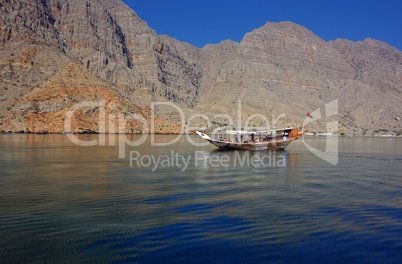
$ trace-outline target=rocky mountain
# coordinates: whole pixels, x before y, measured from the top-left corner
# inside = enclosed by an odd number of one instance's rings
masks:
[[[326,121],[339,120],[339,130],[348,133],[375,131],[401,132],[402,125],[402,52],[387,44],[370,38],[360,42],[344,40],[324,41],[305,28],[290,22],[269,23],[245,35],[240,43],[227,40],[215,45],[208,45],[200,49],[167,36],[158,35],[127,6],[119,0],[96,0],[92,1],[64,0],[0,0],[0,131],[53,132],[114,131],[108,128],[100,129],[98,120],[102,110],[96,107],[81,109],[75,116],[71,131],[65,131],[64,124],[65,116],[75,103],[105,101],[107,116],[139,117],[147,121],[154,113],[157,117],[156,132],[177,132],[183,114],[189,126],[206,126],[205,115],[213,122],[237,124],[240,108],[242,127],[247,120],[250,126],[270,126],[279,117],[278,126],[297,125],[304,119],[306,113],[321,107],[321,118],[309,124],[308,130],[317,132],[325,131]],[[338,98],[338,115],[325,119],[325,104]],[[138,120],[130,120],[125,128],[126,132],[148,132],[149,126],[141,126]],[[152,113],[151,102],[171,102],[183,110],[182,116],[174,107],[159,105]]]

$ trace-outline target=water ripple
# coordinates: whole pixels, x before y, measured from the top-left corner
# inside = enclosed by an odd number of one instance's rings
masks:
[[[340,139],[339,165],[335,166],[326,163],[305,149],[301,142],[295,142],[286,152],[276,152],[276,156],[284,155],[284,166],[259,167],[234,167],[197,166],[193,159],[186,171],[169,168],[153,171],[148,168],[131,168],[127,160],[117,159],[118,147],[101,146],[90,148],[81,148],[55,136],[35,138],[17,135],[18,139],[9,141],[0,135],[0,212],[0,258],[2,263],[56,263],[60,262],[87,263],[205,263],[209,262],[234,263],[265,263],[269,262],[290,263],[399,263],[402,258],[402,189],[400,157],[401,141],[396,140],[384,142],[381,138],[368,141]],[[171,149],[140,146],[141,153],[148,155],[170,153]],[[175,147],[176,151],[189,155],[198,149],[185,142],[179,142]],[[218,152],[233,159],[234,152]],[[217,153],[205,148],[207,154]],[[315,143],[325,144],[321,139]]]

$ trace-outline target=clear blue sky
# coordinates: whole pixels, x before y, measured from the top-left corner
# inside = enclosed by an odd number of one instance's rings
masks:
[[[230,39],[239,42],[246,33],[262,26],[267,22],[291,21],[306,27],[324,40],[333,40],[337,38],[343,38],[355,41],[362,40],[369,37],[386,42],[402,51],[402,1],[396,0],[368,1],[360,0],[304,0],[249,0],[245,1],[235,0],[203,0],[199,1],[189,0],[122,0],[128,5],[159,34],[166,34],[181,41],[190,43],[198,47],[202,47],[207,44],[218,43],[223,40]]]

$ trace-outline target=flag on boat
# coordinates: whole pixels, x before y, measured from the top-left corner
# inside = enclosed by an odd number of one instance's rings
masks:
[[[313,116],[308,112],[306,116],[306,117],[313,118]]]

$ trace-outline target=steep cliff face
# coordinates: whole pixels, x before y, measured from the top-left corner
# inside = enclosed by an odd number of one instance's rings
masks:
[[[142,105],[149,105],[152,100],[168,100],[186,105],[192,104],[199,85],[197,80],[199,72],[194,65],[188,64],[176,50],[170,48],[136,14],[120,1],[71,1],[67,0],[17,1],[10,1],[0,1],[1,22],[0,39],[1,43],[0,50],[1,59],[0,70],[2,77],[0,81],[0,116],[2,116],[4,130],[21,130],[30,131],[30,127],[12,126],[6,127],[5,117],[11,112],[18,111],[20,98],[44,86],[47,80],[73,61],[80,64],[88,70],[88,74],[98,76],[108,84],[116,87],[122,99]],[[78,78],[76,82],[86,82]]]
[[[80,1],[49,1],[52,6],[53,14],[56,20],[55,27],[59,33],[58,37],[64,45],[64,52],[69,56],[80,61],[93,73],[100,77],[113,83],[118,82],[124,84],[128,84],[135,81],[135,77],[130,76],[130,69],[136,68],[140,69],[149,76],[156,76],[156,69],[149,65],[155,65],[155,57],[152,51],[152,47],[156,41],[157,36],[154,31],[147,26],[146,23],[140,20],[137,15],[120,1]]]
[[[14,120],[36,120],[32,115],[42,116],[46,113],[26,108],[29,100],[47,100],[50,93],[59,93],[61,89],[66,89],[66,83],[75,88],[71,93],[106,93],[132,105],[130,114],[136,112],[144,116],[141,105],[148,106],[155,101],[169,101],[180,105],[186,115],[203,114],[211,116],[224,113],[236,119],[238,115],[238,101],[242,102],[241,111],[244,119],[250,118],[252,126],[266,125],[266,120],[251,117],[255,114],[268,117],[287,114],[278,125],[292,125],[300,123],[306,112],[316,109],[335,99],[339,98],[339,113],[337,117],[341,130],[350,131],[356,128],[374,130],[382,129],[400,131],[402,127],[400,120],[402,113],[402,52],[384,43],[369,39],[357,43],[345,40],[325,42],[307,29],[291,22],[269,23],[245,35],[243,40],[239,43],[228,40],[215,45],[208,45],[201,49],[166,36],[159,36],[127,6],[119,0],[98,0],[94,1],[64,0],[0,0],[0,102],[1,130],[14,130],[36,131],[36,127],[22,121],[15,124]],[[161,107],[156,109],[159,117],[174,123],[178,121],[169,110]],[[96,89],[80,85],[93,77],[105,82]],[[68,65],[74,65],[87,74],[62,74]],[[310,129],[317,132],[325,128],[325,119],[313,123]],[[47,118],[45,123],[54,124],[45,129],[56,128],[61,121]],[[66,82],[58,88],[54,78],[58,80],[72,78],[76,83]],[[50,104],[51,113],[59,111],[57,104]],[[95,129],[88,120],[88,130]],[[171,131],[167,123],[162,130]],[[53,89],[49,89],[49,80],[52,80]],[[72,104],[63,104],[64,111]],[[86,96],[77,96],[83,100]]]
[[[342,94],[344,99],[345,110],[344,115],[348,118],[354,120],[358,127],[370,128],[370,124],[375,127],[385,129],[397,130],[402,126],[398,120],[401,114],[402,98],[402,52],[385,43],[371,39],[367,39],[363,41],[355,42],[340,39],[335,41],[330,42],[330,45],[340,52],[345,61],[354,69],[349,72],[349,83],[345,88],[347,91],[346,95]]]
[[[179,102],[181,101],[185,102],[188,107],[192,107],[195,103],[194,101],[199,92],[201,79],[203,74],[203,71],[199,61],[199,49],[196,48],[188,44],[177,41],[167,36],[162,36],[160,39],[156,50],[157,54],[159,70],[159,81],[174,91],[173,93],[167,97],[165,96],[168,100],[175,101],[177,96],[179,97]]]
[[[1,26],[0,29],[0,76],[0,116],[14,108],[16,100],[38,86],[60,69],[61,69],[66,62],[66,57],[60,51],[61,45],[58,41],[57,36],[57,32],[53,25],[55,21],[49,15],[46,5],[36,1],[19,1],[12,0],[8,1],[0,1]]]
[[[51,13],[51,6],[45,1],[15,0],[2,0],[0,3],[1,21],[0,40],[2,43],[11,42],[16,43],[26,41],[33,42],[37,42],[41,44],[58,46],[60,44],[58,41],[58,34],[56,29],[54,26],[56,22]]]
[[[188,64],[176,49],[167,43],[174,40],[163,39],[157,36],[155,32],[130,9],[119,0],[99,0],[97,1],[58,1],[53,5],[57,15],[55,26],[59,33],[60,40],[65,44],[64,51],[71,57],[80,61],[88,68],[90,72],[106,80],[119,86],[126,97],[133,101],[144,103],[152,101],[157,97],[161,97],[172,102],[190,104],[198,88],[197,78],[199,74],[194,65]]]
[[[383,42],[382,42],[368,38],[363,41],[355,42],[339,39],[335,41],[331,41],[330,45],[340,52],[345,60],[351,65],[354,70],[355,75],[355,79],[367,84],[377,86],[384,90],[390,88],[392,93],[397,89],[396,84],[400,83],[402,79],[400,68],[402,63],[401,51]]]
[[[207,46],[201,51],[203,63],[208,66],[204,69],[198,110],[205,108],[215,112],[237,110],[236,103],[241,99],[243,106],[242,111],[247,116],[257,113],[268,116],[286,113],[286,122],[291,123],[303,117],[303,113],[319,107],[323,108],[325,104],[337,98],[339,99],[339,120],[341,129],[350,130],[357,128],[370,130],[383,129],[400,131],[401,124],[397,119],[401,115],[402,97],[401,80],[402,68],[400,51],[384,43],[371,40],[356,43],[348,41],[325,42],[305,28],[290,22],[269,23],[247,34],[239,44],[228,41],[215,45]],[[313,130],[323,129],[325,121],[311,125]],[[231,116],[237,115],[232,111]]]

